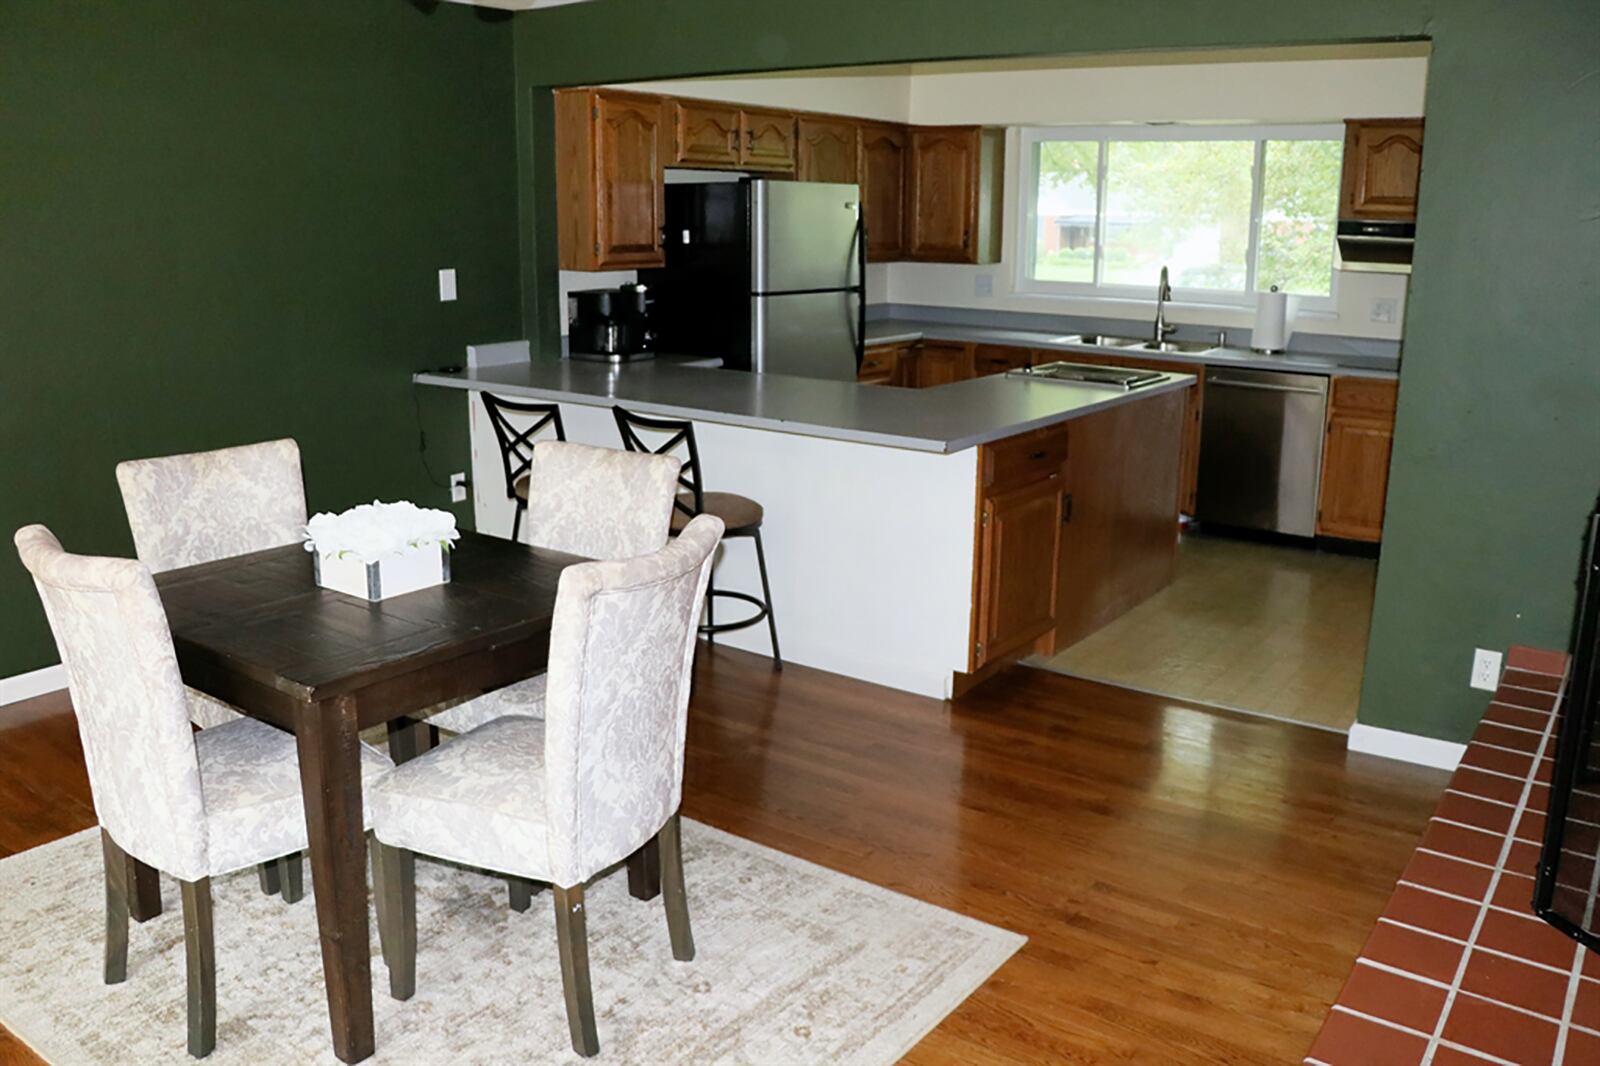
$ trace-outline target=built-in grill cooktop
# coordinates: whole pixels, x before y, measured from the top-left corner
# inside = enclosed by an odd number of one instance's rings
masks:
[[[1007,375],[1039,380],[1081,384],[1088,383],[1129,390],[1161,381],[1165,376],[1162,372],[1095,365],[1080,364],[1058,361],[1009,371]]]

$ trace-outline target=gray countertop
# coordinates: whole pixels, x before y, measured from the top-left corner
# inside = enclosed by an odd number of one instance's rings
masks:
[[[687,360],[666,357],[616,368],[593,362],[541,359],[447,373],[427,372],[414,375],[414,382],[426,385],[491,392],[501,395],[595,405],[621,404],[639,412],[935,453],[951,453],[1146,397],[1190,387],[1195,378],[1182,374],[1165,374],[1163,381],[1128,392],[1104,386],[990,376],[927,389],[907,389],[769,374],[765,375],[688,365]]]
[[[868,322],[866,336],[868,344],[907,343],[923,338],[1059,350],[1063,359],[1070,362],[1073,352],[1111,354],[1132,358],[1142,355],[1164,362],[1190,363],[1196,366],[1223,365],[1247,368],[1375,378],[1393,380],[1398,377],[1398,360],[1381,356],[1291,354],[1265,355],[1245,349],[1221,348],[1196,354],[1170,352],[1146,353],[1124,348],[1097,347],[1064,343],[1062,334],[1038,332],[910,319],[882,319]]]

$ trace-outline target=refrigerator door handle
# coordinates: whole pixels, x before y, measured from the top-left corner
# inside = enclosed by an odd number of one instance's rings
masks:
[[[856,364],[858,372],[864,360],[866,316],[866,293],[865,274],[867,259],[867,233],[863,207],[858,204],[858,218],[855,237],[855,246],[857,261],[857,285],[855,291],[857,302],[856,339]]]

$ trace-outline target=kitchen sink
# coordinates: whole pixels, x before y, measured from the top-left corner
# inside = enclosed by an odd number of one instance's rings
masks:
[[[1207,342],[1181,341],[1136,341],[1123,347],[1155,352],[1162,352],[1192,354],[1208,352],[1216,349],[1217,345]]]
[[[1134,337],[1094,334],[1076,334],[1060,338],[1063,343],[1099,347],[1110,347],[1115,348],[1126,347],[1141,343],[1139,339]]]
[[[1207,342],[1179,341],[1164,341],[1159,343],[1140,338],[1120,335],[1085,334],[1063,336],[1060,341],[1066,344],[1115,349],[1190,354],[1202,353],[1214,350],[1218,346]]]

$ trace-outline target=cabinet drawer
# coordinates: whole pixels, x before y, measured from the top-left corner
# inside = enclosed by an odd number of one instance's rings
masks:
[[[1012,437],[984,447],[982,465],[982,482],[985,489],[990,491],[1028,484],[1060,474],[1068,456],[1068,434],[1065,426],[1055,426]]]
[[[1396,410],[1397,382],[1387,380],[1351,377],[1335,377],[1332,382],[1331,407],[1337,412],[1354,412],[1359,411],[1392,416]]]
[[[974,349],[974,376],[982,376],[1002,373],[1029,365],[1031,352],[1027,349],[993,345],[976,345]]]
[[[866,347],[858,372],[858,381],[864,383],[876,383],[889,384],[895,380],[898,360],[898,350],[895,346]]]

